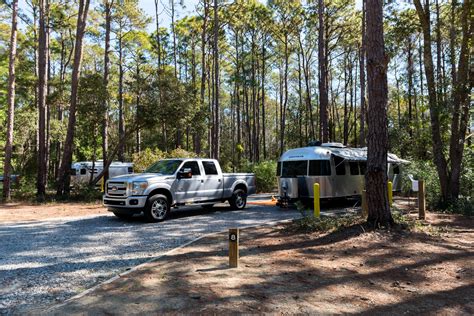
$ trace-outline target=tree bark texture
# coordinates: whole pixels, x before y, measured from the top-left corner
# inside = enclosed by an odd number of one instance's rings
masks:
[[[68,195],[70,190],[70,171],[72,160],[74,138],[74,134],[76,122],[77,98],[83,51],[83,39],[85,31],[86,23],[90,0],[80,0],[79,5],[79,10],[76,28],[76,35],[73,68],[71,78],[71,92],[68,125],[62,162],[58,182],[57,195]]]
[[[44,200],[46,193],[46,179],[47,175],[46,158],[46,152],[47,148],[46,143],[46,120],[47,106],[46,102],[48,81],[48,37],[48,30],[47,32],[48,23],[49,5],[48,0],[39,0],[39,7],[38,58],[38,144],[37,167],[37,199],[40,201]]]
[[[4,165],[3,180],[3,196],[4,200],[9,201],[11,198],[11,179],[12,167],[11,163],[13,144],[13,137],[14,117],[15,111],[14,107],[15,103],[15,82],[16,78],[15,71],[15,67],[17,44],[17,20],[18,0],[14,0],[11,5],[12,11],[10,44],[9,63],[9,72],[7,92],[7,128]]]
[[[369,104],[368,119],[368,138],[367,136],[368,149],[366,183],[368,210],[368,223],[376,227],[383,226],[391,226],[393,223],[388,200],[387,183],[387,162],[388,140],[387,113],[387,96],[388,92],[387,83],[387,70],[388,58],[385,53],[384,48],[383,21],[383,0],[367,0],[367,69]]]
[[[320,112],[320,128],[319,137],[322,142],[328,142],[329,138],[329,119],[328,102],[327,63],[327,56],[325,31],[324,10],[325,12],[324,0],[318,0],[318,12],[319,22],[318,51],[319,73],[319,90]]]

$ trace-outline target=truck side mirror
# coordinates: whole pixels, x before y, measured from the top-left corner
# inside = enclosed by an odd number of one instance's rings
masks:
[[[182,168],[178,173],[178,179],[187,179],[192,178],[192,172],[191,168]]]

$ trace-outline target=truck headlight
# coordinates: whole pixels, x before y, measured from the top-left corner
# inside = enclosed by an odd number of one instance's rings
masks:
[[[148,185],[149,184],[145,181],[141,181],[137,182],[133,182],[132,185],[131,191],[132,195],[143,195],[144,192]]]

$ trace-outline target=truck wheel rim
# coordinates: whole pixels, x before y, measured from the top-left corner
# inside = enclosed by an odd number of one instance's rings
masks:
[[[245,203],[244,197],[242,193],[238,193],[236,196],[236,200],[235,203],[238,208],[244,207]]]
[[[166,215],[167,209],[167,204],[164,200],[160,199],[159,199],[155,201],[154,201],[151,208],[151,212],[154,218],[161,219]]]

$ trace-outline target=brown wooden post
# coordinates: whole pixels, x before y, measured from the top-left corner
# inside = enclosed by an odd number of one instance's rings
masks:
[[[239,255],[239,229],[237,228],[231,228],[233,229],[229,229],[229,266],[232,268],[236,268],[238,267]]]
[[[419,215],[419,219],[425,219],[425,185],[424,180],[419,180],[418,197]]]
[[[367,218],[368,214],[368,207],[367,203],[366,190],[363,190],[362,193],[362,200],[361,204],[362,208],[362,216],[363,218]]]

